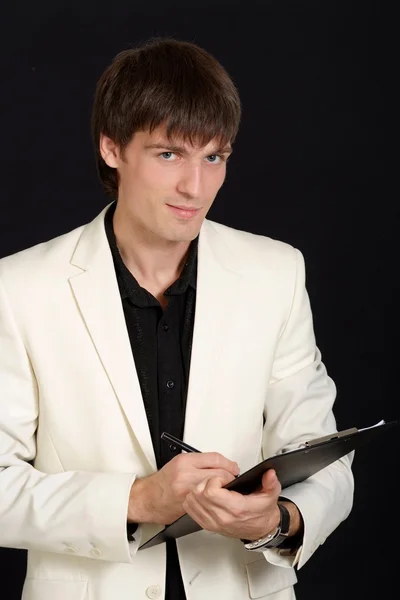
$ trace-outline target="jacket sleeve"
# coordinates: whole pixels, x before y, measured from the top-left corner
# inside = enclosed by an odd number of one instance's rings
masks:
[[[130,488],[136,476],[131,473],[120,473],[75,471],[47,474],[39,471],[33,467],[36,450],[36,434],[40,399],[36,379],[6,296],[5,290],[0,279],[0,546],[56,553],[64,553],[96,559],[129,563],[140,542],[140,526],[135,535],[135,541],[128,543],[126,521]]]
[[[263,453],[265,457],[295,448],[304,441],[337,431],[333,408],[336,395],[336,388],[321,360],[321,354],[316,346],[311,309],[305,283],[305,269],[303,256],[298,250],[294,250],[296,261],[292,301],[288,317],[281,333],[277,347],[265,405],[265,422],[263,442]],[[281,495],[296,504],[302,515],[304,523],[304,533],[302,544],[294,556],[288,556],[286,550],[268,549],[264,554],[268,561],[277,565],[301,568],[316,550],[349,514],[352,508],[354,487],[351,465],[353,457],[351,453],[304,481],[283,490]]]

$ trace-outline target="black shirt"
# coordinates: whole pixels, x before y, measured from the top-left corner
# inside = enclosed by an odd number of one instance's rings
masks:
[[[152,439],[157,465],[159,469],[181,451],[159,439],[163,430],[181,439],[183,431],[193,332],[196,295],[197,261],[198,237],[191,243],[187,259],[180,277],[163,294],[168,297],[168,304],[165,310],[151,293],[141,287],[125,265],[118,250],[113,227],[113,217],[116,206],[115,202],[107,212],[105,218],[105,228],[113,258],[123,309]],[[168,541],[167,549],[166,600],[186,600],[180,570],[175,541]]]

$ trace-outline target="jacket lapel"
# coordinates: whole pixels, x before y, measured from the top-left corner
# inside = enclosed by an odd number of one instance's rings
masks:
[[[196,307],[188,393],[186,408],[184,439],[190,445],[198,446],[199,450],[206,451],[210,441],[206,439],[207,419],[212,418],[215,398],[211,391],[218,380],[218,362],[223,359],[225,341],[240,308],[238,298],[242,275],[235,270],[237,263],[236,257],[221,239],[212,222],[204,221],[199,239]]]
[[[112,257],[104,229],[104,218],[107,207],[95,219],[85,227],[71,261],[72,264],[80,268],[81,272],[70,278],[70,285],[89,333],[118,400],[141,448],[151,466],[152,471],[156,471],[156,461],[139,382],[133,358]]]

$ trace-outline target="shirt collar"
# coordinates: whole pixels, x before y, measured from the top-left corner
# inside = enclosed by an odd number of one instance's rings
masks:
[[[116,272],[119,287],[122,299],[129,298],[136,304],[140,306],[149,306],[151,303],[151,295],[147,291],[140,287],[138,282],[128,269],[123,261],[119,251],[113,226],[113,217],[116,207],[116,201],[109,208],[105,215],[105,230],[112,255]],[[198,242],[198,235],[190,244],[186,261],[179,278],[165,291],[165,295],[177,295],[185,293],[189,286],[196,290],[197,274]]]

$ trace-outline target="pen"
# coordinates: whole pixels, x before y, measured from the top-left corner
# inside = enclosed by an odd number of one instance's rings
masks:
[[[196,449],[175,437],[170,434],[163,432],[161,435],[161,439],[171,442],[175,445],[179,447],[183,450],[187,452],[191,452],[200,453],[201,451]],[[236,478],[239,477],[239,474],[234,477]]]
[[[187,452],[193,452],[200,453],[200,451],[191,446],[187,444],[175,437],[170,434],[163,432],[161,435],[161,439],[171,442],[182,449],[183,450]]]

